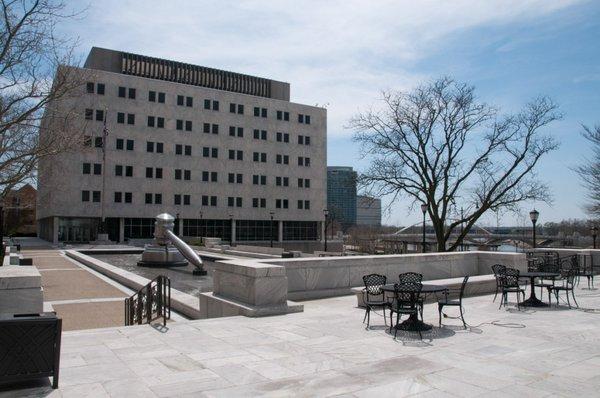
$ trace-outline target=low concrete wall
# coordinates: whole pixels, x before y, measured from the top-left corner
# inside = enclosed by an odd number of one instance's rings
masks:
[[[521,253],[487,252],[472,251],[468,252],[437,253],[343,257],[332,257],[287,259],[263,261],[285,267],[288,280],[288,299],[293,300],[313,299],[332,296],[350,294],[351,288],[363,285],[362,277],[367,274],[374,273],[385,275],[392,282],[398,279],[399,274],[405,272],[417,272],[423,274],[425,280],[443,279],[461,277],[467,275],[472,276],[490,274],[492,265],[499,264],[518,269],[524,272],[527,268],[525,255]]]
[[[541,252],[552,251],[558,252],[560,257],[563,257],[576,254],[587,257],[585,260],[586,262],[585,264],[587,268],[590,266],[589,261],[590,256],[593,262],[594,267],[600,267],[600,249],[587,249],[565,248],[545,248],[538,248],[530,250],[529,251]]]
[[[0,313],[23,314],[39,313],[43,312],[43,291],[41,285],[41,275],[35,266],[3,265],[0,269]]]

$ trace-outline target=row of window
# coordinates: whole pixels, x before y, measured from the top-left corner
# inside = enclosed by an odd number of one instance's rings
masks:
[[[117,123],[122,124],[135,125],[135,114],[121,112],[117,112]],[[147,127],[165,128],[165,118],[157,116],[147,116]],[[94,113],[96,121],[104,121],[104,110],[99,110],[85,109],[85,118],[88,120],[94,120]],[[193,126],[192,121],[179,119],[176,119],[176,130],[189,132],[193,131]],[[219,135],[219,124],[203,123],[203,133]],[[244,137],[244,127],[229,126],[229,136]],[[267,140],[268,134],[266,130],[253,129],[253,135],[254,139]],[[290,133],[276,132],[276,142],[290,143]],[[305,145],[310,145],[310,136],[298,135],[298,144]]]
[[[81,190],[81,198],[82,202],[101,202],[101,191],[97,191]],[[114,192],[113,199],[115,203],[125,203],[129,204],[133,203],[133,192]],[[144,193],[144,200],[145,204],[155,204],[159,205],[163,204],[163,197],[161,193]],[[173,205],[191,205],[191,195],[187,194],[173,194]],[[243,208],[243,197],[227,197],[227,207],[234,207]],[[201,200],[203,206],[217,206],[217,196],[202,195]],[[252,198],[252,207],[257,208],[266,208],[266,198]],[[289,209],[289,199],[275,199],[275,207],[278,209]],[[297,200],[297,209],[302,210],[310,210],[310,200]]]
[[[82,163],[82,173],[89,175],[93,174],[98,175],[102,175],[102,164],[96,163]],[[115,176],[133,177],[133,166],[127,165],[115,165]],[[145,178],[150,178],[163,179],[163,168],[157,167],[146,167]],[[183,169],[174,169],[174,180],[191,180],[191,170]],[[201,171],[201,180],[204,182],[218,182],[218,173],[213,171]],[[228,183],[243,184],[243,173],[228,173]],[[275,186],[289,187],[289,177],[275,176]],[[253,185],[267,185],[267,176],[263,175],[253,175]],[[306,178],[297,178],[297,186],[300,188],[310,188],[310,179]]]
[[[86,89],[87,93],[101,95],[105,95],[105,83],[86,82]],[[121,98],[136,99],[137,93],[136,89],[122,86],[119,86],[117,95]],[[166,103],[166,96],[164,92],[157,92],[149,89],[148,96],[148,102]],[[193,97],[181,95],[177,95],[176,102],[178,106],[193,107]],[[219,111],[219,100],[204,99],[204,109],[207,110]],[[244,115],[244,104],[230,103],[229,112]],[[254,107],[253,113],[255,117],[267,118],[268,112],[267,108],[259,107]],[[290,115],[288,111],[276,110],[276,116],[277,120],[286,121],[290,121]],[[310,115],[298,114],[298,122],[304,124],[310,124]]]

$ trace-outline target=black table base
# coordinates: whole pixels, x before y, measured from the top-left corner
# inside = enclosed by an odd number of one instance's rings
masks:
[[[414,331],[416,332],[421,331],[425,331],[432,330],[433,326],[422,321],[418,319],[417,315],[410,315],[408,319],[394,326],[396,329],[406,331]]]
[[[535,290],[535,277],[551,277],[560,275],[558,274],[554,274],[550,273],[546,274],[542,273],[526,273],[521,276],[530,278],[530,294],[529,298],[522,302],[521,305],[527,307],[547,307],[550,305],[543,302],[536,297]]]

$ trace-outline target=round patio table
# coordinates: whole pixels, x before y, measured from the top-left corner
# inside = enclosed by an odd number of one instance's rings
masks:
[[[547,307],[548,305],[537,298],[535,292],[535,278],[552,279],[560,276],[560,273],[546,272],[537,272],[533,271],[529,272],[520,273],[519,278],[530,278],[530,295],[528,299],[524,301],[521,305],[529,307]]]
[[[412,331],[426,331],[432,329],[433,326],[422,321],[418,319],[418,314],[410,314],[408,319],[394,326],[399,330]],[[424,294],[424,295],[446,291],[448,290],[448,287],[444,285],[440,285],[422,284],[422,288],[419,294]],[[394,284],[387,284],[382,287],[382,290],[386,292],[390,292],[394,293]]]

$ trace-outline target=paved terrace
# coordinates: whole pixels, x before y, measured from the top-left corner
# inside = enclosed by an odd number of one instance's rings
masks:
[[[459,327],[459,320],[446,319],[447,326],[425,334],[422,343],[416,334],[399,334],[396,341],[385,331],[381,317],[372,316],[373,329],[367,331],[361,322],[364,312],[356,307],[356,298],[348,296],[305,302],[304,313],[262,318],[233,317],[173,323],[165,330],[148,326],[123,327],[63,333],[63,342],[59,391],[53,391],[47,386],[0,393],[0,397],[41,396],[136,396],[145,397],[188,396],[221,397],[246,396],[331,396],[342,395],[351,397],[382,396],[468,396],[597,396],[600,385],[600,310],[600,291],[578,290],[576,294],[583,310],[560,308],[515,311],[512,307],[500,310],[490,295],[465,299],[466,318],[471,327],[466,331]],[[437,309],[433,304],[425,307],[425,321],[437,323]]]

